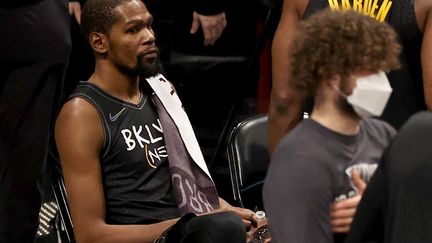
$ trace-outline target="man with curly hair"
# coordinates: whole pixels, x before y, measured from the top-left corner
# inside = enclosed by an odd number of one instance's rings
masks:
[[[403,48],[400,57],[401,67],[387,75],[394,90],[381,118],[397,129],[415,112],[426,109],[432,110],[432,40],[432,0],[384,0],[380,1],[364,0],[283,0],[283,11],[272,44],[272,87],[269,111],[269,149],[271,154],[284,135],[292,129],[299,121],[304,110],[305,99],[299,91],[290,85],[289,46],[294,37],[300,21],[323,9],[329,8],[335,11],[350,9],[370,17],[380,22],[387,22],[393,27],[398,35],[398,39]]]
[[[380,1],[360,0],[283,0],[283,8],[281,18],[272,43],[272,83],[271,98],[269,110],[269,149],[271,154],[281,140],[301,119],[304,110],[309,111],[311,106],[306,107],[306,96],[291,84],[290,71],[290,55],[289,50],[292,40],[296,34],[300,20],[308,17],[320,10],[329,8],[335,11],[350,9],[363,14],[381,22],[386,22],[392,26],[398,35],[398,39],[403,48],[399,57],[401,65],[399,69],[391,71],[388,76],[393,92],[383,113],[380,118],[388,122],[397,129],[414,113],[427,108],[432,111],[432,40],[432,0],[386,0]],[[360,195],[348,200],[340,201],[332,207],[332,224],[334,232],[346,232],[349,228],[355,209],[360,199]]]
[[[290,51],[292,85],[305,95],[313,96],[315,101],[310,117],[300,122],[282,141],[273,155],[264,186],[264,206],[269,216],[271,231],[276,242],[290,243],[315,242],[338,242],[333,235],[330,213],[331,204],[361,194],[365,186],[364,181],[368,181],[376,168],[382,153],[396,132],[389,124],[368,116],[378,116],[382,112],[391,93],[391,89],[385,72],[399,67],[398,56],[401,48],[397,41],[397,35],[388,24],[381,23],[352,11],[333,12],[328,9],[313,16],[300,24],[298,35],[293,41]]]

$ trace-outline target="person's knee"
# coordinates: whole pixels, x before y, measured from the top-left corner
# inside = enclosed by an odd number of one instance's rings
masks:
[[[245,226],[242,221],[241,218],[233,213],[229,212],[221,212],[223,213],[219,213],[215,214],[214,220],[212,221],[212,225],[217,231],[215,232],[226,232],[229,234],[227,235],[234,234],[239,234],[242,236],[246,235],[245,234]]]
[[[232,213],[228,212],[223,212],[197,217],[201,219],[196,222],[195,229],[190,232],[190,236],[194,238],[211,239],[211,241],[205,241],[208,242],[215,242],[234,243],[245,242],[245,227],[241,219],[236,215]],[[201,237],[198,236],[201,235]]]

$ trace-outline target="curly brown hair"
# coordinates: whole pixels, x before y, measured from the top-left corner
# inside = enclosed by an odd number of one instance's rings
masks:
[[[399,61],[398,56],[401,50],[401,48],[397,41],[397,36],[395,32],[388,24],[378,22],[371,18],[357,13],[353,11],[337,11],[325,10],[317,13],[301,23],[298,34],[293,43],[291,51],[291,64],[292,80],[291,84],[303,91],[308,95],[314,95],[321,82],[338,75],[344,78],[351,74],[362,72],[376,72],[380,70],[389,71],[399,67]]]

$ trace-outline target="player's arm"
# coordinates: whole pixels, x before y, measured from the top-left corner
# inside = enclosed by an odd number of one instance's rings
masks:
[[[428,0],[415,0],[415,6],[417,21],[420,28],[423,32],[423,39],[421,53],[421,59],[423,74],[423,81],[425,101],[428,109],[432,112],[432,1]]]
[[[289,82],[290,70],[290,60],[289,53],[290,45],[295,35],[306,5],[306,1],[302,0],[284,0],[283,7],[283,11],[272,44],[272,84],[271,97],[269,111],[269,150],[272,154],[277,145],[285,134],[289,131],[298,123],[301,118],[304,99],[303,95],[297,90],[290,86]]]
[[[97,243],[98,242],[120,242],[124,243],[131,242],[152,242],[165,230],[170,226],[174,224],[176,220],[171,220],[149,225],[108,225],[105,221],[105,202],[103,189],[99,155],[103,141],[103,128],[98,114],[95,108],[86,101],[79,98],[75,98],[65,104],[61,111],[56,124],[55,135],[62,165],[70,209],[74,226],[75,237],[78,243],[85,242]]]

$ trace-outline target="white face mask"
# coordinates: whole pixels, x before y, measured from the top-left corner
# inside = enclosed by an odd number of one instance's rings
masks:
[[[381,71],[375,74],[370,75],[357,78],[356,86],[353,90],[352,94],[348,96],[344,95],[346,98],[348,103],[351,104],[355,112],[362,118],[376,116],[380,116],[383,111],[392,92],[392,89],[385,73]]]

